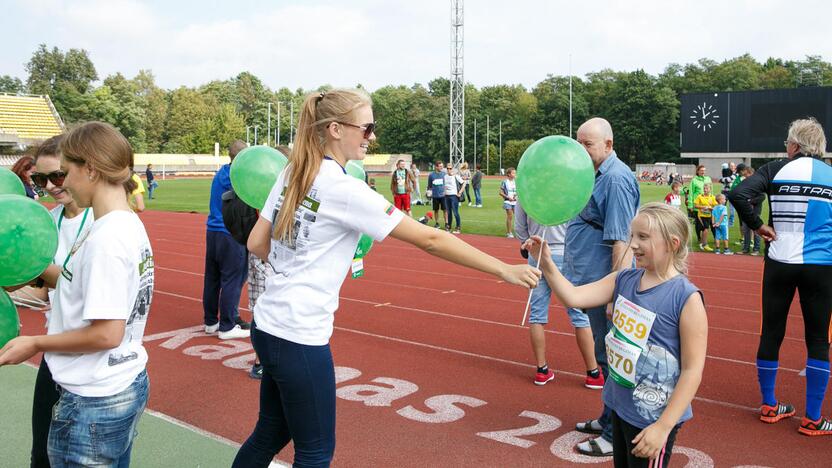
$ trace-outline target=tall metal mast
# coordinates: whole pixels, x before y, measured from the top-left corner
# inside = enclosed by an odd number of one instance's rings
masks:
[[[464,60],[463,25],[464,9],[463,0],[451,0],[451,66],[450,89],[449,161],[450,165],[457,167],[464,161],[464,113],[465,109],[464,102]]]

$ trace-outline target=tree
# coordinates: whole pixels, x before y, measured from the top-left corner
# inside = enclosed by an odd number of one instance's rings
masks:
[[[195,153],[200,143],[197,130],[201,127],[203,135],[205,131],[205,121],[210,119],[210,111],[202,94],[191,88],[182,87],[170,92],[170,101],[169,110],[166,121],[166,140],[163,151],[174,153]]]
[[[45,44],[41,44],[25,67],[29,75],[27,79],[27,87],[31,93],[49,95],[58,111],[65,120],[71,122],[79,120],[80,116],[73,114],[72,110],[87,92],[91,90],[92,83],[99,78],[93,64],[85,50],[71,49],[65,54],[56,47],[49,51]]]
[[[11,93],[15,94],[20,93],[25,93],[26,89],[24,84],[19,78],[8,75],[2,75],[0,78],[0,92],[5,93]]]

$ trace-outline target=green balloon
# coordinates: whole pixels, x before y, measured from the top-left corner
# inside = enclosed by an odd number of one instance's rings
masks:
[[[45,207],[32,199],[15,195],[0,195],[0,286],[12,286],[27,283],[42,273],[52,261],[57,248],[58,240],[57,228],[51,215]]]
[[[362,258],[367,255],[372,247],[373,243],[373,239],[369,236],[365,234],[361,234],[355,251],[354,258]]]
[[[26,192],[23,184],[19,177],[13,172],[6,168],[0,167],[0,194],[13,194],[25,196]]]
[[[232,186],[238,197],[248,205],[258,210],[262,209],[280,173],[288,163],[288,159],[282,153],[271,147],[259,145],[249,147],[241,151],[235,158],[231,166],[230,175]]]
[[[583,210],[592,193],[595,173],[593,164],[588,154],[582,145],[573,139],[563,136],[547,136],[530,145],[522,156],[517,168],[516,186],[519,200],[525,212],[541,225],[551,226],[561,224],[572,219]]]
[[[11,340],[19,335],[20,326],[16,306],[5,290],[0,289],[0,349]]]
[[[353,177],[362,181],[366,180],[365,179],[365,172],[364,167],[363,160],[349,160],[345,167],[346,172]]]

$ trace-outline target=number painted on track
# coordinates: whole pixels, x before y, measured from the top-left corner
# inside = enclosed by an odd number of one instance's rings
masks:
[[[534,419],[539,422],[532,426],[500,431],[486,432],[480,432],[475,435],[489,439],[523,448],[528,448],[536,444],[535,442],[520,438],[519,436],[526,436],[540,434],[557,430],[562,424],[558,418],[550,415],[525,410],[518,416],[528,418]]]

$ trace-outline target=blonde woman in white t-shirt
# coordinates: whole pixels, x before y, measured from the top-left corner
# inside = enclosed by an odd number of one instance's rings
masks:
[[[233,467],[267,467],[278,452],[291,440],[294,444],[295,466],[328,466],[334,453],[335,437],[335,375],[329,343],[341,285],[348,271],[362,268],[360,261],[352,258],[362,232],[379,242],[389,235],[452,262],[492,274],[510,283],[531,287],[537,283],[541,273],[528,265],[508,265],[472,247],[446,232],[430,228],[403,214],[362,182],[347,175],[344,168],[348,160],[364,160],[370,141],[375,139],[375,125],[369,96],[361,90],[335,90],[307,96],[302,108],[296,141],[287,167],[279,176],[248,240],[249,250],[270,263],[276,274],[268,279],[265,291],[256,304],[251,339],[264,368],[261,384],[259,420],[252,434],[238,452]]]
[[[131,177],[133,154],[128,141],[112,125],[91,121],[70,131],[61,143],[63,187],[69,191],[80,208],[91,207],[96,220],[91,229],[79,237],[69,251],[58,276],[47,335],[19,337],[9,342],[0,352],[0,366],[20,363],[42,351],[54,378],[60,389],[60,397],[54,408],[48,439],[48,456],[52,466],[127,466],[138,421],[146,405],[149,387],[146,370],[147,354],[141,343],[152,297],[154,273],[152,252],[144,227],[128,205],[127,196],[135,187]]]

